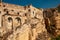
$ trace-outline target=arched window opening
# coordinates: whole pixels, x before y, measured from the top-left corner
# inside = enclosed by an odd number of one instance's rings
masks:
[[[10,11],[6,11],[6,14],[10,13],[8,12]]]
[[[22,20],[18,17],[16,17],[17,21],[20,22]]]
[[[8,21],[11,22],[12,20],[12,18],[10,17],[8,17]]]
[[[1,10],[0,13],[1,15]]]
[[[1,6],[1,5],[0,4],[0,6]]]

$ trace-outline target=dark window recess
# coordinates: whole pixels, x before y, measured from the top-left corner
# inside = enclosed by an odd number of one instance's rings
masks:
[[[10,18],[9,16],[8,21],[11,22],[12,20],[11,16]]]
[[[57,29],[60,30],[60,28]]]
[[[34,11],[33,12],[34,14]]]
[[[19,11],[17,14],[19,15]]]
[[[5,11],[7,12],[3,15],[10,15],[9,12],[10,11]]]
[[[1,15],[1,10],[0,13]]]
[[[4,12],[8,10],[9,9],[4,9]]]
[[[28,9],[29,12],[32,10]]]
[[[6,10],[6,14],[4,15],[10,15],[8,10],[7,12]]]
[[[22,20],[18,17],[16,17],[16,18],[18,22]]]
[[[0,4],[0,6],[1,6],[1,5]]]
[[[13,11],[15,10],[10,10]]]
[[[26,16],[27,16],[26,12],[25,15]]]
[[[2,6],[5,7],[5,5]]]

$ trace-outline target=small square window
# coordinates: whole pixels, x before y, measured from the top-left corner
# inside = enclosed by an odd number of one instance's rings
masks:
[[[15,10],[10,10],[13,11]]]
[[[4,9],[4,12],[8,10],[9,9]]]
[[[5,5],[2,6],[5,7]]]
[[[28,9],[29,12],[32,10]]]
[[[19,15],[19,11],[17,14]]]
[[[0,13],[1,15],[1,10]]]

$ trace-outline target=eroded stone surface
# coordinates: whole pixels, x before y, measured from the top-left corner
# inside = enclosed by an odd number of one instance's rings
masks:
[[[39,39],[40,40],[48,40],[49,37],[48,37],[46,28],[45,27],[43,15],[43,10],[44,9],[40,10],[36,8],[31,5],[25,6],[26,7],[22,6],[14,5],[12,4],[0,3],[1,7],[0,5],[0,40],[37,40],[38,37]],[[39,34],[39,38],[38,36]],[[43,32],[44,32],[44,33],[43,34]],[[45,35],[45,36],[44,37],[44,35]]]

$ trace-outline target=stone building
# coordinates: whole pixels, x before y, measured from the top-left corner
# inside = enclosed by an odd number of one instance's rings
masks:
[[[33,5],[20,6],[12,4],[4,3],[0,3],[0,40],[48,40],[49,37],[48,36],[47,31],[45,27],[45,24],[43,16],[43,9],[38,9],[32,6]]]

